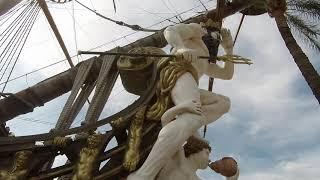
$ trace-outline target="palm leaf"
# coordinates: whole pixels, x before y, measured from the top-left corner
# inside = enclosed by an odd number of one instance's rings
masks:
[[[309,46],[314,49],[320,52],[320,44],[318,40],[320,36],[320,30],[319,30],[317,25],[309,23],[297,16],[296,15],[286,14],[287,16],[287,21],[290,27],[293,31],[296,34]]]
[[[319,21],[320,19],[320,1],[318,0],[290,0],[287,2],[288,12],[289,13],[293,13],[291,12],[299,13],[299,15],[304,16],[308,18],[310,18],[316,21]]]

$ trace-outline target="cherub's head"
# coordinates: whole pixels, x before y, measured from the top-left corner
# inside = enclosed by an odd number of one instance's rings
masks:
[[[197,162],[199,170],[200,169],[204,169],[208,166],[209,160],[209,155],[211,151],[211,148],[209,144],[205,141],[200,139],[193,136],[191,136],[187,141],[187,142],[184,146],[185,157],[188,158],[192,158]]]

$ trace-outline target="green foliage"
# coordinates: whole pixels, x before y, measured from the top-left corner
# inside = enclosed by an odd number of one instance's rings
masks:
[[[320,0],[287,0],[287,8],[286,15],[288,23],[290,27],[293,31],[295,33],[310,47],[320,52],[320,44],[319,40],[320,38],[320,24],[319,26],[320,18]]]
[[[318,26],[315,24],[308,23],[306,20],[300,19],[302,18],[296,15],[287,14],[287,21],[290,27],[295,33],[299,35],[302,40],[311,47],[315,49],[320,52],[320,45],[318,41],[316,40],[318,39],[320,35],[320,31]]]
[[[294,13],[299,13],[299,15],[304,16],[313,20],[320,20],[320,1],[318,0],[289,0],[287,3],[288,7],[288,11],[287,11],[289,14]]]

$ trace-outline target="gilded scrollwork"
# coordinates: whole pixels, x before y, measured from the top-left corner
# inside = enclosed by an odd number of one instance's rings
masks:
[[[58,136],[54,138],[52,142],[52,144],[58,147],[62,147],[61,148],[68,146],[66,145],[72,141],[73,140],[69,137],[62,137]]]
[[[72,180],[89,180],[93,179],[93,172],[98,155],[100,151],[100,144],[102,139],[102,135],[101,134],[93,133],[94,134],[88,136],[87,141],[87,145],[80,151],[79,160],[77,164],[76,165],[75,172],[72,178]]]
[[[117,119],[110,122],[110,124],[113,128],[118,129],[123,129],[127,126],[128,122],[129,121],[127,121],[121,117]]]
[[[28,174],[28,163],[32,153],[31,151],[20,151],[16,153],[14,157],[14,161],[13,165],[11,169],[7,171],[8,170],[0,170],[0,180],[24,180]]]
[[[127,170],[131,171],[135,170],[138,163],[139,163],[140,157],[140,152],[139,150],[141,142],[142,137],[142,133],[143,123],[145,118],[146,106],[144,106],[137,112],[132,120],[129,133],[129,137],[127,149],[125,156],[123,165]]]

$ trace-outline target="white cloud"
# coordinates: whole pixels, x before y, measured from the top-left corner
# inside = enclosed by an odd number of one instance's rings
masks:
[[[288,161],[281,161],[276,164],[273,169],[268,169],[264,171],[263,169],[259,170],[255,172],[249,173],[243,175],[242,174],[240,179],[251,180],[287,180],[299,180],[303,179],[314,180],[318,180],[320,176],[320,167],[317,165],[320,163],[320,159],[318,155],[320,149],[316,149],[316,150],[309,152],[305,152],[299,155],[296,159]]]

